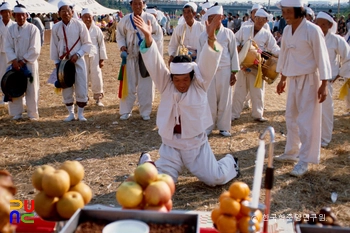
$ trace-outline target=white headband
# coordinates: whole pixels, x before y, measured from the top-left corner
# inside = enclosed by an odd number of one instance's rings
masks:
[[[321,11],[321,12],[318,13],[316,18],[320,18],[325,19],[327,20],[333,24],[331,28],[329,30],[330,33],[336,33],[337,31],[337,24],[331,16],[326,13]]]
[[[17,13],[28,13],[27,9],[25,7],[21,7],[15,6],[14,9],[14,11],[12,12]]]
[[[262,8],[262,5],[258,4],[254,4],[252,7],[251,11],[253,11],[253,10]]]
[[[213,3],[209,2],[204,2],[206,3],[202,3],[199,5],[203,8],[201,9],[209,8],[214,5]]]
[[[305,7],[306,13],[310,15],[314,18],[315,15],[313,10],[309,7]]]
[[[203,82],[203,79],[198,67],[197,63],[193,62],[177,63],[170,62],[170,72],[175,75],[178,74],[185,74],[190,73],[194,69],[195,77],[199,82]]]
[[[58,9],[59,9],[64,6],[66,6],[73,7],[73,3],[68,0],[63,0],[59,2],[58,5]]]
[[[84,14],[90,14],[92,17],[94,15],[92,11],[88,8],[84,8],[81,12],[82,17]]]
[[[282,7],[303,7],[304,5],[304,1],[302,0],[281,0],[280,2],[276,4],[279,8]]]
[[[7,2],[3,2],[0,8],[0,11],[4,10],[8,10],[12,11],[12,9],[9,3]]]
[[[148,13],[157,15],[157,10],[153,8],[147,8],[146,11]]]
[[[260,10],[259,8],[255,14],[255,16],[262,17],[266,17],[268,20],[270,16],[271,15],[267,13],[264,9],[260,8]]]
[[[183,8],[186,8],[184,7],[188,6],[192,7],[194,12],[197,12],[197,5],[193,2],[189,2],[185,4]]]
[[[206,16],[215,15],[223,15],[223,8],[220,4],[219,6],[213,6],[208,9],[206,13],[208,15]]]

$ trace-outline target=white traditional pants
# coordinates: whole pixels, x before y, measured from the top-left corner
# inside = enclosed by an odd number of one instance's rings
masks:
[[[232,95],[232,89],[230,85],[230,81],[231,71],[230,66],[225,67],[219,67],[209,87],[208,92],[208,100],[211,111],[212,117],[214,124],[207,130],[213,130],[217,125],[217,129],[221,130],[230,131],[231,127],[231,117]]]
[[[232,99],[232,118],[239,118],[244,106],[244,103],[247,97],[247,95],[250,91],[250,95],[252,107],[252,116],[254,119],[263,117],[264,105],[264,101],[265,83],[263,80],[262,88],[258,88],[254,87],[257,72],[256,69],[252,69],[252,72],[245,72],[241,70],[237,74],[237,80],[234,91]]]
[[[334,110],[334,106],[332,97],[333,91],[332,83],[328,81],[327,85],[328,89],[328,95],[326,99],[322,104],[322,126],[321,141],[326,143],[329,144],[332,138],[333,126],[334,118],[333,120]]]
[[[304,75],[292,77],[287,77],[287,84],[288,88],[287,93],[286,114],[287,140],[285,150],[285,155],[294,155],[299,156],[299,160],[305,162],[318,164],[320,159],[321,129],[321,123],[322,105],[319,103],[317,94],[320,84],[319,78],[317,74],[307,74],[309,75]]]
[[[39,84],[38,63],[37,62],[33,63],[27,63],[27,67],[31,72],[33,77],[33,81],[31,84],[28,77],[27,85],[27,88],[25,94],[27,110],[28,117],[33,118],[39,118],[38,108],[39,92]],[[8,108],[10,117],[11,116],[15,116],[23,113],[24,112],[23,105],[23,96],[20,97],[16,98],[14,98],[8,102]]]
[[[75,65],[76,70],[75,81],[74,85],[71,87],[62,89],[63,102],[66,104],[74,103],[74,93],[75,95],[76,102],[80,102],[85,103],[88,101],[88,89],[87,78],[86,67],[84,59],[84,57],[80,57],[77,61]]]
[[[138,60],[138,56],[134,57],[128,57],[126,66],[127,68],[128,92],[128,96],[124,100],[120,100],[120,115],[127,114],[131,113],[134,103],[136,99],[136,93],[140,108],[139,106],[140,115],[145,116],[150,116],[152,109],[152,103],[154,92],[153,82],[150,77],[142,78],[139,69]]]
[[[101,69],[99,65],[99,56],[97,55],[89,57],[89,55],[85,55],[84,57],[86,65],[88,81],[91,82],[91,89],[94,95],[94,99],[96,99],[95,96],[98,96],[103,93],[103,82],[102,73]]]
[[[176,183],[178,178],[184,166],[195,176],[201,181],[210,186],[221,185],[225,184],[234,178],[237,174],[235,167],[235,162],[232,156],[228,155],[218,161],[216,159],[210,147],[208,140],[201,146],[197,148],[189,150],[184,150],[176,149],[165,144],[162,144],[159,150],[160,158],[155,163],[160,173],[164,173],[170,175]]]
[[[1,52],[0,55],[0,81],[1,81],[3,76],[4,76],[5,73],[7,68],[10,65],[7,62],[6,53]],[[3,93],[0,87],[0,103],[3,98]]]

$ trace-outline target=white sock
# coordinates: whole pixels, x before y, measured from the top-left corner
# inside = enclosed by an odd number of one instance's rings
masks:
[[[72,106],[66,106],[67,109],[69,114],[67,118],[66,118],[63,120],[68,122],[69,121],[75,120],[74,109],[74,105],[70,105]]]
[[[83,112],[84,114],[84,108],[78,107],[78,119],[81,121],[86,121],[88,120],[84,117]]]

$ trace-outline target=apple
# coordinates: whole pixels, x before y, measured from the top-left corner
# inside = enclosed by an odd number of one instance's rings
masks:
[[[116,192],[116,198],[118,202],[122,207],[129,208],[134,208],[141,204],[143,200],[143,190],[141,186],[135,182],[129,181],[125,182],[123,182],[118,188]]]
[[[91,201],[92,197],[92,191],[90,187],[84,183],[83,182],[79,182],[78,184],[70,188],[69,191],[75,191],[81,194],[84,200],[84,204],[86,205],[87,204]]]
[[[156,211],[161,212],[168,212],[168,210],[164,205],[156,206],[149,205],[145,207],[144,210]]]
[[[45,194],[45,192],[41,191],[34,197],[34,203],[35,203],[34,207],[35,211],[39,216],[45,220],[54,220],[59,218],[59,216],[56,209],[56,205],[59,199],[60,198],[54,197],[50,197]]]
[[[55,171],[55,168],[49,165],[43,165],[35,170],[32,176],[32,183],[34,187],[35,188],[40,191],[42,191],[43,190],[42,185],[42,181],[43,173],[46,172],[51,172]]]
[[[84,177],[84,168],[80,162],[76,161],[66,161],[61,165],[60,169],[64,170],[69,174],[70,178],[70,186],[74,186],[80,182]]]
[[[43,173],[42,182],[42,186],[43,190],[46,194],[47,195],[51,197],[60,197],[62,196],[69,190],[70,186],[70,178],[67,172],[59,169],[52,172],[45,172]]]
[[[79,209],[84,207],[84,202],[83,198],[80,193],[73,191],[69,191],[62,196],[57,203],[57,209],[58,213],[62,218],[67,219],[71,218],[75,212]]]
[[[171,191],[171,195],[173,195],[175,192],[175,184],[173,179],[170,175],[166,174],[159,174],[157,178],[157,181],[163,181],[167,183]]]
[[[157,180],[158,172],[156,168],[153,164],[149,163],[145,163],[140,165],[135,169],[134,173],[134,177],[135,181],[139,184],[144,188],[146,188],[150,183],[155,181]]]
[[[146,204],[153,206],[157,206],[165,204],[171,199],[171,191],[167,183],[163,181],[155,181],[148,185],[144,192]]]
[[[169,212],[172,210],[173,204],[172,200],[170,199],[165,205],[165,206]]]
[[[126,180],[124,181],[131,181],[136,182],[134,176],[134,174],[130,174]]]

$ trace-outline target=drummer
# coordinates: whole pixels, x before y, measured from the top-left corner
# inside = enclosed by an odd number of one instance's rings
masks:
[[[8,63],[12,64],[12,69],[18,70],[22,69],[27,70],[32,74],[28,76],[27,88],[25,95],[28,116],[30,120],[38,120],[39,116],[38,110],[39,90],[39,77],[38,58],[40,54],[41,48],[40,32],[36,26],[27,22],[27,19],[29,14],[25,6],[21,4],[17,4],[14,8],[14,17],[17,23],[12,24],[8,29],[7,37],[5,41],[5,47],[4,45]],[[9,113],[13,118],[15,120],[21,119],[24,111],[23,106],[23,97],[14,98],[9,102],[8,107]]]
[[[329,13],[320,11],[317,15],[316,19],[316,23],[321,29],[324,34],[331,65],[332,71],[332,82],[327,82],[328,90],[328,96],[322,104],[322,122],[321,145],[323,147],[327,147],[330,142],[332,138],[333,124],[333,115],[334,109],[332,96],[333,90],[332,83],[339,77],[350,78],[350,47],[347,43],[344,38],[339,35],[335,34],[337,30],[337,24]]]
[[[63,120],[67,122],[75,120],[74,105],[74,99],[78,107],[78,117],[79,121],[88,121],[84,116],[84,108],[87,104],[88,98],[88,94],[87,73],[83,55],[90,53],[92,46],[91,39],[88,30],[82,21],[73,18],[73,4],[68,0],[63,0],[58,3],[59,12],[58,12],[62,20],[54,25],[52,29],[50,48],[50,54],[51,58],[55,63],[57,68],[61,59],[67,58],[75,64],[76,71],[74,87],[64,88],[62,91],[63,101],[69,113],[68,117]],[[73,97],[75,92],[75,98]]]
[[[255,81],[258,73],[258,69],[254,66],[253,66],[248,69],[244,67],[238,72],[237,77],[237,81],[232,100],[232,119],[237,119],[239,118],[244,106],[244,102],[247,94],[249,91],[250,93],[252,104],[252,116],[256,122],[263,122],[268,121],[263,117],[264,105],[264,92],[265,88],[263,83],[261,89],[254,86]],[[238,45],[242,45],[252,38],[256,42],[258,46],[261,51],[268,51],[274,55],[278,56],[280,48],[277,44],[275,39],[270,31],[266,30],[263,26],[265,25],[268,20],[269,15],[265,9],[261,8],[256,12],[254,20],[254,24],[242,27],[240,29],[235,35],[236,39]]]

